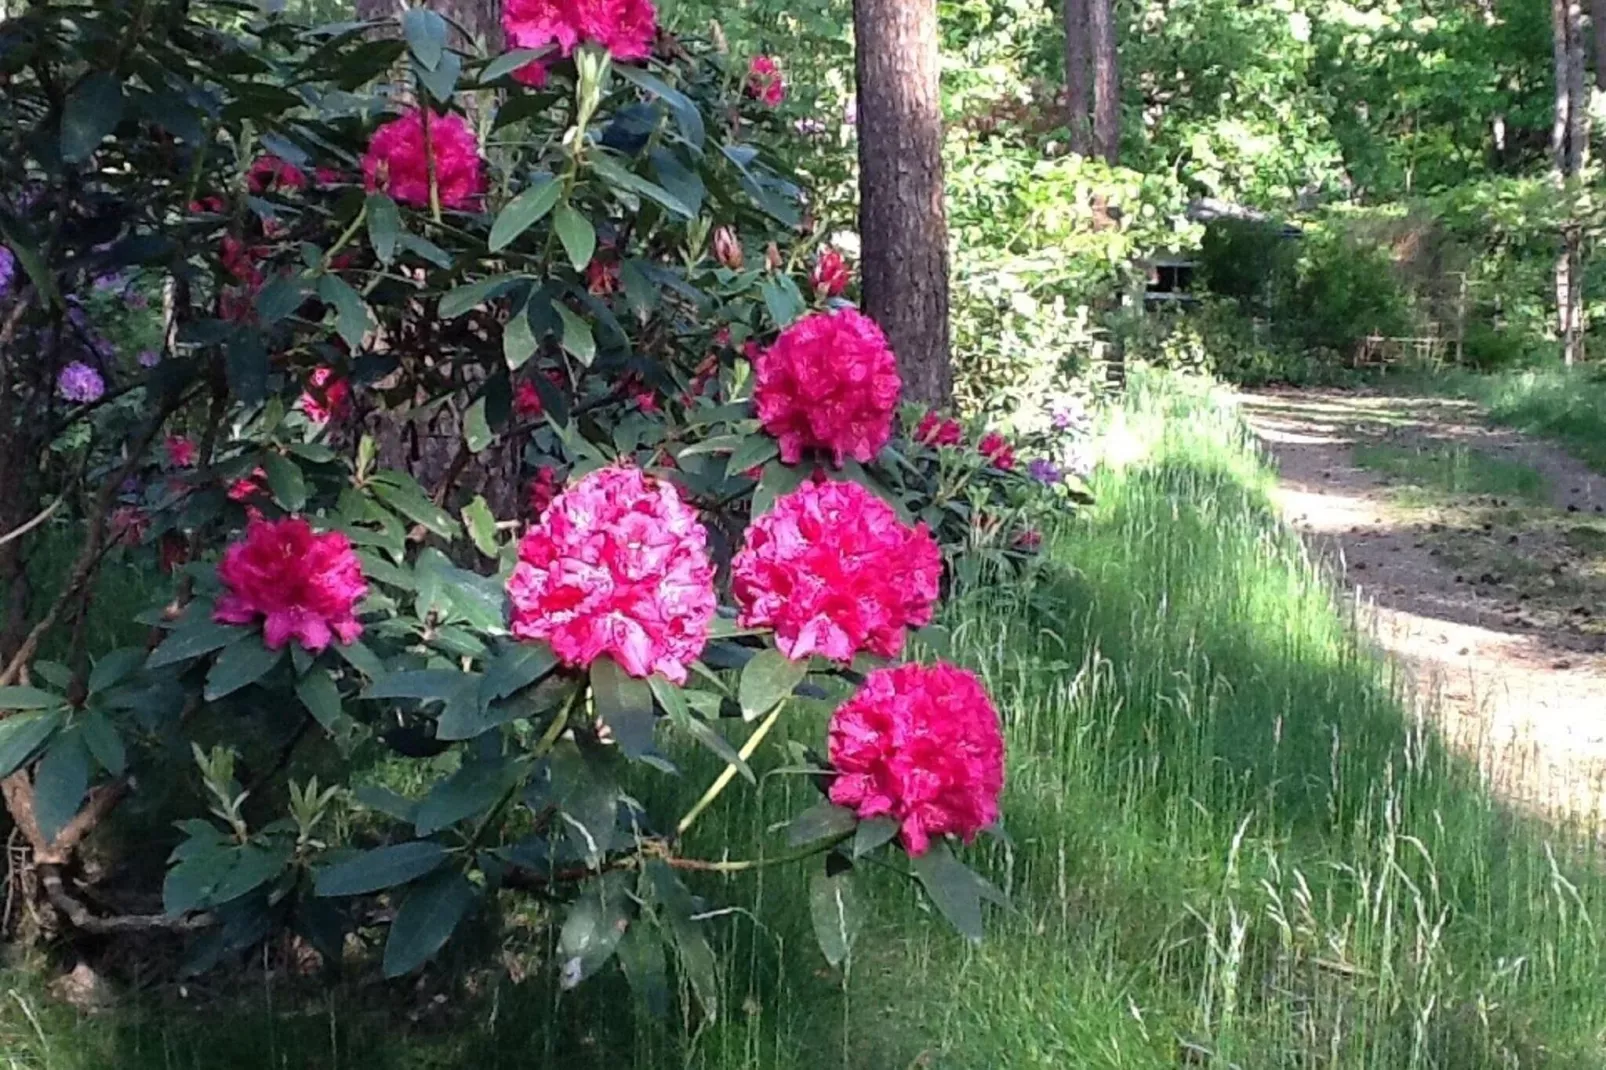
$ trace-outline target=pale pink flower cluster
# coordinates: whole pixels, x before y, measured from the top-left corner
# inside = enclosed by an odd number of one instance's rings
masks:
[[[611,467],[592,472],[558,495],[520,543],[519,562],[508,582],[514,635],[547,642],[566,665],[585,667],[604,654],[611,655],[630,676],[645,677],[657,672],[679,685],[706,644],[716,607],[706,531],[672,485],[648,477],[635,468]]]

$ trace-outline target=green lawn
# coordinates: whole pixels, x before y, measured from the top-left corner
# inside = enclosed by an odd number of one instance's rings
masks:
[[[1125,408],[1111,419],[1106,442],[1120,463],[1097,478],[1098,505],[1048,540],[1044,570],[1030,583],[970,590],[947,610],[947,653],[983,672],[1004,713],[1011,755],[1004,811],[1010,840],[970,852],[1012,896],[1012,909],[991,914],[987,942],[973,948],[945,929],[897,873],[870,872],[872,918],[846,976],[829,972],[813,947],[799,879],[784,870],[709,884],[710,904],[742,907],[723,921],[729,952],[721,1019],[692,1035],[682,1019],[656,1026],[633,1009],[620,981],[604,976],[567,995],[487,969],[473,989],[347,982],[318,998],[256,965],[229,981],[202,980],[184,997],[156,988],[115,1012],[78,1016],[46,998],[33,971],[13,969],[0,999],[0,1066],[62,1068],[608,1067],[1099,1068],[1597,1068],[1606,1063],[1606,964],[1593,923],[1606,909],[1606,883],[1585,840],[1505,811],[1417,724],[1354,631],[1331,586],[1267,504],[1268,473],[1230,407],[1206,385],[1137,375]],[[711,845],[727,834],[752,838],[809,801],[795,780],[768,777],[760,806],[731,791],[700,827]],[[526,946],[515,935],[463,951],[485,962]],[[816,733],[818,713],[798,717],[801,739]]]

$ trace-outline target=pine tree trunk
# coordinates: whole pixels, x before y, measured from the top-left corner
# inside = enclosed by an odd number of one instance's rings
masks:
[[[1113,166],[1118,162],[1120,143],[1120,99],[1115,17],[1112,0],[1087,0],[1089,33],[1093,52],[1093,152]]]
[[[1577,181],[1586,161],[1588,134],[1588,80],[1586,75],[1583,0],[1551,0],[1555,97],[1551,144],[1553,177],[1563,202],[1570,203],[1578,196]],[[1584,356],[1584,329],[1582,297],[1583,230],[1577,220],[1570,218],[1563,224],[1560,249],[1554,273],[1558,331],[1565,365],[1581,362]]]
[[[1591,18],[1594,47],[1594,86],[1606,92],[1606,0],[1591,0]]]
[[[1064,0],[1063,15],[1065,42],[1066,99],[1071,152],[1087,157],[1092,151],[1091,103],[1092,97],[1092,76],[1088,0]]]
[[[855,0],[858,150],[863,293],[866,312],[883,328],[897,355],[906,398],[934,405],[946,404],[952,394],[949,336],[948,257],[941,154],[943,135],[938,87],[939,59],[935,0]]]
[[[497,55],[502,47],[499,0],[430,0],[427,6],[444,16],[455,29],[451,36],[451,45],[472,54]],[[396,0],[355,0],[356,16],[361,19],[374,19],[388,16],[397,17],[410,5]]]

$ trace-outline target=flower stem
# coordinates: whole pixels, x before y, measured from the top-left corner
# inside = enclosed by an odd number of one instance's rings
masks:
[[[676,836],[684,835],[700,816],[717,798],[737,773],[737,764],[729,763],[703,795],[677,824]],[[783,700],[764,720],[738,751],[738,755],[744,762],[748,760],[778,721],[786,705]]]

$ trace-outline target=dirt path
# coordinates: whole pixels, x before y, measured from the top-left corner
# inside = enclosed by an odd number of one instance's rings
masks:
[[[1499,791],[1518,802],[1596,822],[1606,818],[1606,480],[1552,446],[1484,425],[1473,405],[1440,399],[1306,390],[1247,394],[1241,400],[1251,425],[1280,465],[1279,503],[1289,520],[1336,563],[1383,646],[1407,671],[1447,736],[1473,754]]]

